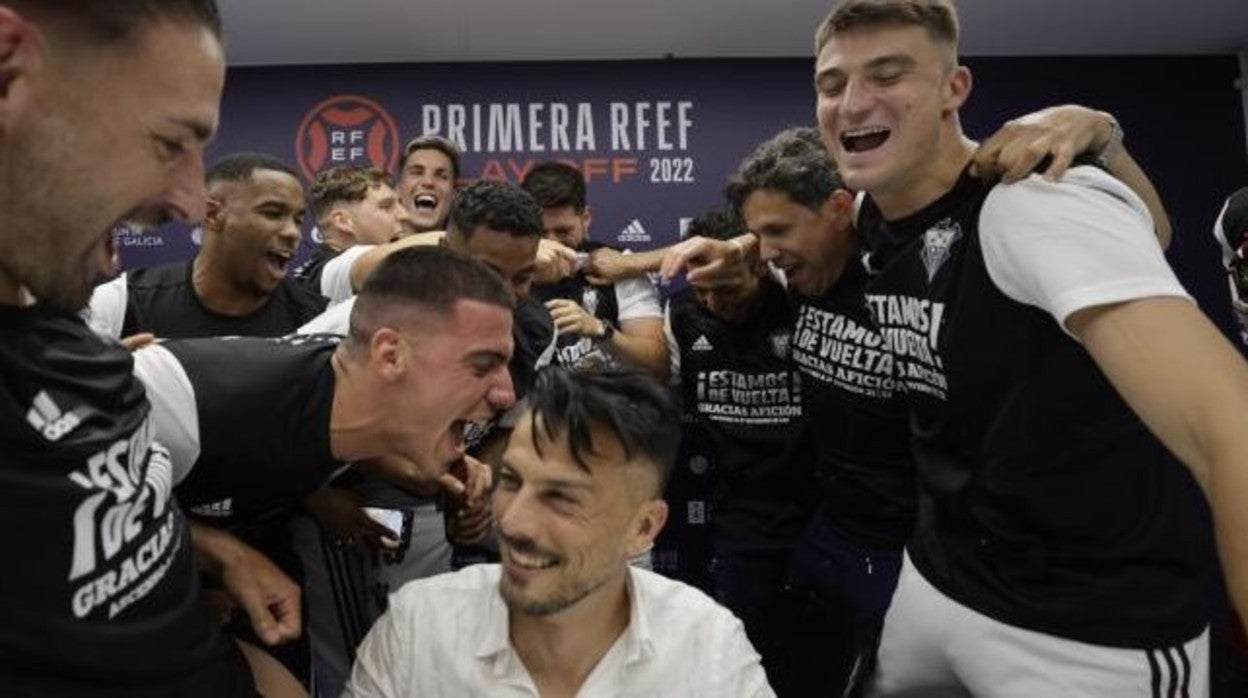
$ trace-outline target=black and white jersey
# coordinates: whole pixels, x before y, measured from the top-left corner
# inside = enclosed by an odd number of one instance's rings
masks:
[[[804,439],[806,422],[803,410],[803,379],[789,360],[793,323],[793,309],[784,289],[770,280],[762,282],[758,304],[746,321],[735,323],[720,319],[700,304],[693,289],[687,287],[668,300],[665,322],[673,379],[680,381],[683,409],[709,438],[713,459],[713,523],[718,531],[738,539],[768,540],[791,539],[799,532],[810,514],[811,449]]]
[[[260,309],[246,316],[229,316],[216,313],[203,304],[196,293],[191,278],[192,260],[128,272],[96,288],[87,311],[87,320],[93,329],[106,336],[123,337],[142,332],[150,332],[161,338],[176,338],[222,336],[249,336],[274,337],[288,334],[323,311],[326,306],[326,300],[291,279],[283,279]]]
[[[859,259],[850,259],[840,279],[820,297],[799,297],[792,358],[804,378],[807,412],[810,417],[817,486],[826,514],[836,526],[862,543],[877,548],[900,549],[913,530],[915,510],[915,474],[909,446],[908,409],[893,371],[893,359],[864,304],[866,273]]]
[[[1057,184],[1035,176],[1014,185],[993,187],[964,175],[952,190],[926,208],[904,219],[885,222],[868,199],[858,225],[881,270],[868,285],[868,303],[895,358],[897,377],[908,387],[920,488],[918,525],[908,551],[917,569],[942,593],[977,611],[1008,624],[1089,643],[1136,648],[1178,645],[1196,636],[1205,625],[1205,576],[1212,563],[1195,484],[1121,399],[1078,342],[1064,332],[1062,322],[1079,309],[1149,297],[1186,295],[1165,262],[1144,204],[1122,184],[1092,167],[1075,167]]]
[[[621,321],[644,318],[661,319],[663,314],[657,291],[647,276],[632,277],[607,285],[592,285],[581,272],[553,284],[533,286],[531,296],[542,303],[555,299],[571,300],[595,317],[610,323],[618,328]],[[613,365],[618,361],[600,339],[571,334],[565,334],[558,337],[557,351],[559,364],[571,367],[585,367]],[[590,251],[608,246],[590,241],[586,243],[585,250]]]
[[[173,476],[168,452],[154,440],[150,409],[142,385],[132,377],[130,352],[97,336],[78,319],[35,308],[0,307],[0,515],[0,533],[8,562],[0,576],[0,670],[6,695],[71,696],[116,695],[249,695],[250,675],[200,602],[195,566],[185,520],[171,494]]]
[[[337,250],[325,243],[321,243],[314,247],[308,259],[301,264],[292,272],[291,277],[310,291],[318,295],[325,296],[322,286],[322,276],[327,263],[339,255],[343,251]]]
[[[1227,271],[1231,304],[1242,342],[1248,346],[1248,186],[1230,195],[1220,211],[1213,230],[1214,236],[1221,249],[1223,264]]]
[[[224,525],[252,522],[294,507],[343,467],[331,454],[329,432],[335,378],[330,359],[338,343],[338,337],[294,336],[281,339],[243,338],[177,339],[137,351],[134,370],[147,386],[154,407],[157,432],[167,445],[175,465],[175,493],[183,508],[193,515]]]

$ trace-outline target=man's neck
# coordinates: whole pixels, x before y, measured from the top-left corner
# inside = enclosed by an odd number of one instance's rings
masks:
[[[962,135],[960,128],[943,135],[932,164],[915,173],[897,186],[891,187],[886,191],[868,191],[869,196],[886,220],[895,220],[909,216],[928,206],[953,189],[974,153],[976,144]]]
[[[543,698],[575,695],[602,658],[629,626],[630,604],[626,571],[569,608],[548,616],[536,616],[509,611],[509,632],[511,643]]]
[[[240,289],[231,282],[223,265],[201,252],[192,262],[192,281],[194,292],[201,303],[215,313],[227,316],[246,316],[260,310],[268,300],[268,296],[259,296],[254,293]]]
[[[367,396],[374,392],[365,383],[369,378],[347,354],[348,348],[339,344],[330,360],[334,376],[334,386],[329,428],[331,454],[336,460],[345,461],[363,460],[374,457],[382,440],[379,436],[377,422],[380,415],[385,414],[385,406],[371,403]]]

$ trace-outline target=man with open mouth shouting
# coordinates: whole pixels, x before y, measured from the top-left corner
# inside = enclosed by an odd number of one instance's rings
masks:
[[[208,203],[201,229],[201,248],[192,260],[143,269],[132,270],[97,288],[91,299],[88,322],[100,333],[117,338],[147,331],[163,338],[218,336],[279,336],[290,332],[323,310],[326,301],[286,276],[299,245],[305,208],[304,188],[293,170],[277,159],[257,154],[235,154],[222,159],[207,172]]]

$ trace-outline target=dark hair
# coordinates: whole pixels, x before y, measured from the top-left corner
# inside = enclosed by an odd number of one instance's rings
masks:
[[[460,171],[460,151],[456,144],[450,140],[437,134],[427,134],[414,138],[406,144],[400,164],[398,176],[401,177],[411,155],[418,150],[437,150],[446,155],[450,161],[452,169],[452,185],[458,180]]]
[[[301,179],[293,168],[281,160],[265,154],[244,152],[227,155],[217,160],[207,172],[205,176],[205,182],[209,185],[219,182],[239,182],[248,180],[256,170],[268,170],[282,172],[289,174],[302,183]]]
[[[707,211],[690,222],[687,229],[687,237],[698,236],[725,241],[747,233],[744,223],[732,208],[718,207]]]
[[[376,330],[393,322],[395,317],[414,306],[439,315],[448,315],[459,300],[472,300],[498,306],[510,312],[514,301],[510,290],[492,270],[467,256],[441,246],[414,246],[397,250],[386,256],[367,278],[357,296],[350,318],[348,341],[352,346],[367,346],[369,339]]]
[[[620,443],[628,460],[639,457],[655,468],[660,494],[678,452],[681,438],[679,410],[670,391],[646,372],[633,368],[606,368],[595,370],[578,370],[551,365],[538,372],[526,399],[534,418],[532,422],[534,447],[538,447],[538,427],[549,441],[555,441],[566,433],[570,452],[577,465],[587,471],[586,456],[599,455],[593,444],[592,431],[595,426],[607,428]]]
[[[312,182],[310,194],[311,206],[318,221],[328,214],[333,205],[341,202],[352,203],[364,200],[373,187],[390,184],[389,176],[381,169],[370,166],[356,166],[350,165],[329,168],[318,172]]]
[[[959,24],[956,10],[951,0],[841,0],[818,26],[815,39],[815,55],[819,54],[834,34],[862,28],[871,28],[887,26],[917,26],[925,29],[932,39],[949,45],[956,50],[959,34]]]
[[[547,161],[538,164],[531,168],[522,181],[522,187],[532,195],[542,209],[570,206],[578,213],[583,212],[587,204],[586,186],[584,176],[574,167],[561,162]]]
[[[531,195],[519,186],[510,182],[490,180],[481,180],[458,191],[450,215],[452,231],[466,238],[470,237],[476,228],[483,226],[517,237],[540,237],[542,230],[542,211]]]
[[[92,39],[104,43],[118,43],[131,37],[138,28],[161,20],[191,22],[207,27],[218,40],[222,37],[221,17],[215,0],[9,0],[5,3],[34,18],[44,18],[83,32]]]
[[[740,164],[725,189],[725,195],[738,214],[746,198],[755,191],[766,189],[782,192],[797,203],[811,209],[819,208],[836,190],[844,188],[842,181],[816,130],[808,126],[786,129],[762,144]]]

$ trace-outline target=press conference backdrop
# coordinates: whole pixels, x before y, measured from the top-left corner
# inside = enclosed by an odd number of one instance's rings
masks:
[[[455,139],[464,151],[461,183],[483,178],[519,180],[532,164],[551,158],[569,162],[585,173],[594,214],[590,237],[638,250],[675,242],[690,218],[719,203],[725,178],[756,144],[786,126],[813,124],[814,104],[809,59],[536,63],[482,63],[238,68],[229,70],[219,133],[208,159],[236,151],[261,151],[285,159],[310,179],[319,168],[346,163],[372,163],[394,171],[403,143],[417,135],[436,132]],[[1052,103],[1077,102],[1114,112],[1126,130],[1128,146],[1158,185],[1174,222],[1175,238],[1169,257],[1187,287],[1230,337],[1226,287],[1210,232],[1223,197],[1248,182],[1241,97],[1233,85],[1239,70],[1234,57],[969,58],[976,86],[963,113],[963,125],[972,137],[984,137],[1006,119]],[[712,468],[700,453],[685,453],[672,485],[673,524],[656,552],[657,566],[704,586],[708,581],[706,480]],[[195,253],[195,231],[173,225],[155,234],[121,236],[122,263],[130,268],[189,258]]]

